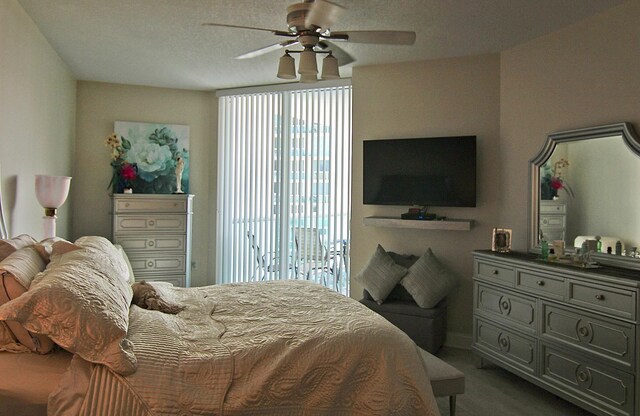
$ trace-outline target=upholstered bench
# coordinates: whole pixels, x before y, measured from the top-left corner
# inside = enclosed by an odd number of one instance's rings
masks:
[[[456,400],[456,396],[465,392],[465,377],[463,373],[455,368],[431,354],[421,349],[421,354],[426,366],[428,374],[430,378],[433,392],[435,397],[449,396],[450,416],[455,416]]]
[[[360,302],[385,318],[408,335],[419,347],[435,354],[444,343],[446,335],[447,319],[447,302],[445,298],[433,308],[420,308],[409,294],[401,285],[397,285],[385,301],[381,304],[376,303],[366,290],[363,291],[363,297]]]

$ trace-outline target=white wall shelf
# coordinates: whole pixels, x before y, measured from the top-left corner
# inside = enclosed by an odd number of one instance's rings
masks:
[[[363,223],[366,226],[400,228],[407,228],[431,230],[469,231],[470,231],[474,220],[460,219],[434,220],[407,220],[394,217],[387,217],[372,216],[364,218]]]

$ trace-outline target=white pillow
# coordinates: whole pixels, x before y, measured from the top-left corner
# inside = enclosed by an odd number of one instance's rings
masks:
[[[429,248],[409,269],[408,273],[403,277],[400,283],[412,296],[418,305],[423,308],[433,308],[443,299],[444,299],[457,284],[457,277],[444,267]]]
[[[122,256],[128,268],[128,275],[123,277],[127,283],[131,285],[131,284],[135,283],[135,278],[133,270],[127,255],[123,248],[120,244],[114,244],[114,245],[118,251]]]
[[[131,287],[121,277],[129,272],[122,256],[110,242],[102,237],[83,237],[74,242],[80,249],[58,254],[54,243],[50,263],[44,272],[38,275],[27,292],[12,301],[0,306],[0,319],[16,320],[30,331],[48,335],[59,345],[88,361],[105,365],[122,375],[132,374],[136,369],[137,364],[132,345],[125,337],[128,329],[128,316],[132,293]]]

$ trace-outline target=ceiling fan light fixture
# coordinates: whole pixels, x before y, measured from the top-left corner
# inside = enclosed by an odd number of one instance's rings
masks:
[[[295,66],[295,62],[294,58],[287,53],[285,53],[280,59],[278,68],[277,77],[283,79],[295,79],[296,77]]]
[[[330,79],[339,79],[340,77],[338,64],[338,60],[330,52],[323,60],[323,62],[321,78],[325,80]]]
[[[316,57],[316,53],[311,49],[305,49],[300,55],[301,57],[299,66],[298,73],[302,75],[314,75],[314,78],[318,73]]]
[[[300,82],[303,83],[314,83],[318,82],[318,79],[316,74],[301,74],[300,78]]]

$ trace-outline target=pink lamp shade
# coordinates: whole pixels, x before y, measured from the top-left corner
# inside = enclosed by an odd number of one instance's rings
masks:
[[[66,200],[69,192],[71,177],[62,176],[36,175],[35,184],[35,190],[38,201],[45,210],[45,216],[43,217],[44,239],[51,238],[56,236],[56,211]]]

